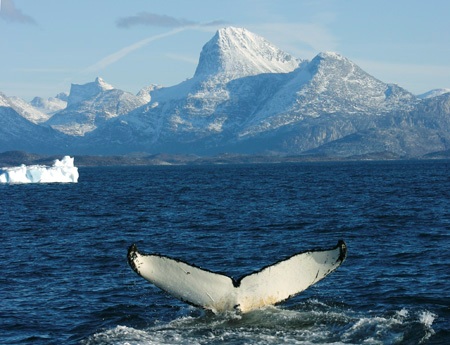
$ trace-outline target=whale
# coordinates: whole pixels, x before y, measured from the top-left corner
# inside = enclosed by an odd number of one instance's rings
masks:
[[[347,246],[343,240],[339,240],[336,246],[328,249],[314,249],[300,252],[237,279],[228,276],[224,274],[204,269],[175,258],[158,254],[142,254],[134,243],[129,247],[127,256],[129,265],[137,274],[157,287],[178,299],[191,305],[205,309],[217,314],[229,311],[235,311],[243,313],[269,306],[278,304],[298,294],[318,282],[337,269],[345,261],[347,254]]]

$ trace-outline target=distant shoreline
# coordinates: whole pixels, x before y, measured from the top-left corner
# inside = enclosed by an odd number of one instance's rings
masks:
[[[171,154],[137,154],[104,156],[88,155],[71,155],[75,157],[75,164],[77,167],[102,166],[145,166],[178,165],[206,165],[229,164],[257,164],[311,162],[335,162],[358,161],[400,161],[413,160],[417,161],[424,160],[445,160],[450,159],[450,151],[443,151],[429,154],[419,158],[404,157],[400,157],[388,152],[378,153],[360,156],[338,157],[311,155],[294,155],[290,156],[286,155],[265,154],[255,155],[233,154],[222,154],[214,156],[183,155]],[[7,151],[0,154],[0,167],[18,166],[23,164],[28,165],[40,164],[43,165],[51,165],[55,159],[61,159],[62,155],[48,155],[28,153],[23,151]]]

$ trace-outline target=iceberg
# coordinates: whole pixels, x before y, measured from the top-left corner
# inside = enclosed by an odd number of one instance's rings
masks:
[[[77,183],[79,175],[78,168],[74,166],[74,158],[69,156],[65,156],[60,160],[56,159],[52,166],[38,165],[31,165],[29,166],[23,165],[16,167],[10,167],[0,168],[0,183],[69,183]]]

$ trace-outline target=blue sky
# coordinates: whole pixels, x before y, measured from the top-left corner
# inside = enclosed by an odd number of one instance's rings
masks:
[[[385,82],[397,84],[418,95],[435,88],[450,88],[450,1],[446,0],[310,0],[229,0],[225,1],[205,0],[93,0],[0,0],[0,92],[30,100],[35,96],[49,97],[70,89],[70,83],[82,84],[93,81],[98,75],[117,88],[136,93],[143,87],[153,84],[171,86],[190,78],[194,73],[202,46],[212,37],[217,29],[226,26],[243,27],[264,37],[278,47],[301,59],[311,59],[320,51],[335,51],[355,62],[368,73]]]

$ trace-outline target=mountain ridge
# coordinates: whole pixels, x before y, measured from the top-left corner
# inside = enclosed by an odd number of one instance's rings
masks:
[[[223,152],[242,154],[276,153],[281,155],[314,154],[340,157],[377,154],[381,156],[415,157],[450,149],[450,125],[447,120],[450,115],[447,99],[449,94],[442,92],[428,98],[419,98],[397,85],[385,83],[370,75],[346,57],[334,52],[320,52],[311,61],[298,59],[282,51],[263,38],[244,29],[228,27],[220,30],[203,46],[197,68],[192,78],[171,87],[151,85],[135,95],[116,89],[99,77],[93,82],[82,85],[73,84],[64,109],[57,111],[48,119],[37,126],[50,129],[48,143],[63,141],[67,153],[113,154],[135,152],[214,155]],[[3,130],[6,142],[9,135]]]
[[[87,133],[93,131],[104,122],[118,116],[123,115],[144,104],[147,102],[147,95],[143,94],[139,96],[117,89],[107,83],[102,78],[97,77],[95,81],[84,85],[72,84],[68,99],[66,108],[58,112],[46,121],[46,125],[65,134],[76,136],[83,136]]]

